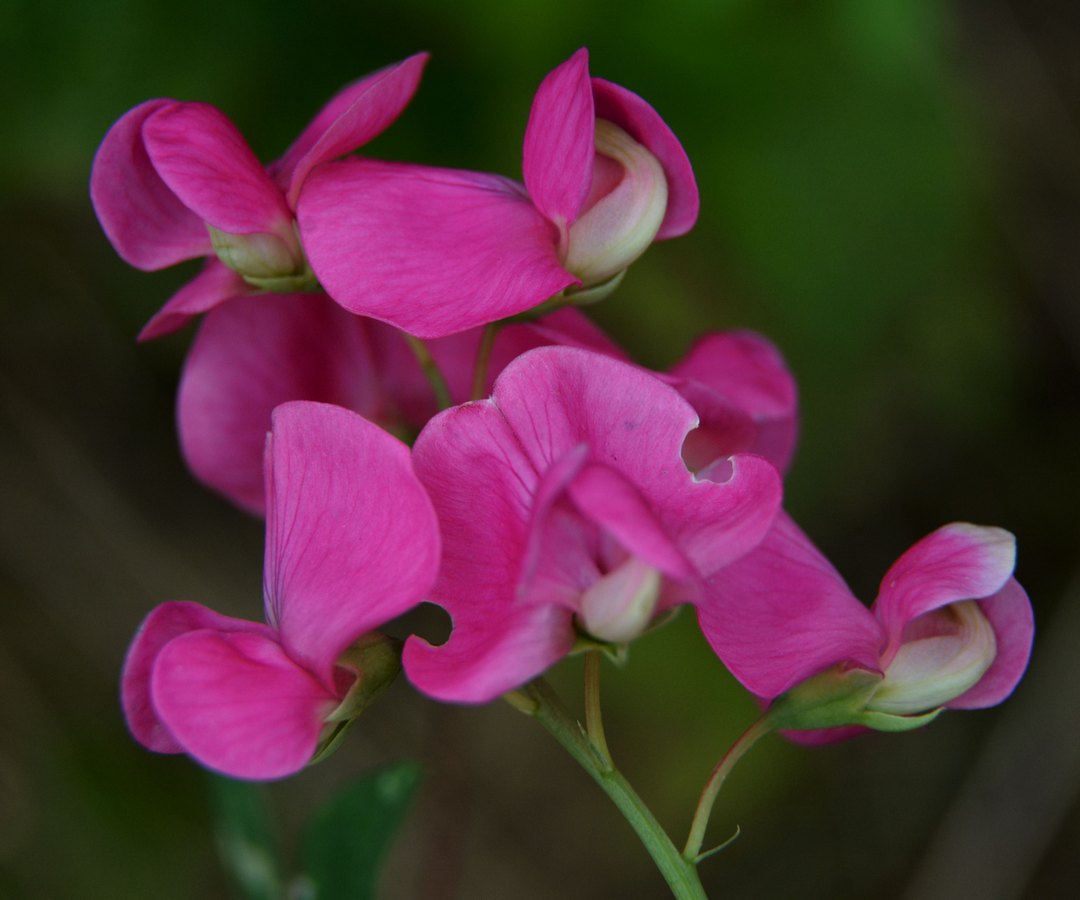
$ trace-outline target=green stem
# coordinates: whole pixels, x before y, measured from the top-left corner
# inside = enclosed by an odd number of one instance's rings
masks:
[[[448,386],[445,379],[424,342],[412,335],[402,332],[403,336],[410,347],[433,391],[440,410],[448,409],[454,405]]]
[[[541,679],[514,692],[508,699],[516,707],[536,719],[588,773],[618,808],[638,836],[668,884],[676,900],[707,900],[694,864],[684,859],[652,813],[622,775],[592,742],[549,685]]]
[[[600,676],[602,660],[602,653],[598,650],[590,650],[585,655],[584,675],[585,689],[585,714],[587,735],[607,766],[614,768],[613,760],[609,750],[603,725],[600,692]]]
[[[741,758],[759,739],[774,728],[767,715],[763,715],[744,732],[727,751],[715,767],[704,787],[695,812],[687,842],[682,855],[685,861],[696,863],[701,857],[701,848],[704,841],[707,825],[718,794],[727,776]]]
[[[487,379],[492,349],[496,338],[501,328],[501,324],[497,322],[490,322],[484,328],[478,349],[473,372],[470,399],[475,400],[483,399],[487,393]]]

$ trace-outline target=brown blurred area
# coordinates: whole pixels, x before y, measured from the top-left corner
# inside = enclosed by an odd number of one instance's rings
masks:
[[[203,773],[187,759],[147,754],[127,736],[116,698],[123,653],[141,618],[159,601],[190,598],[234,615],[259,616],[263,528],[192,481],[177,450],[171,406],[190,331],[141,346],[134,334],[192,270],[145,274],[127,268],[110,249],[90,210],[86,186],[93,151],[109,125],[131,105],[156,95],[214,102],[232,116],[264,159],[274,156],[339,84],[422,48],[434,56],[414,106],[372,149],[378,156],[520,174],[520,139],[535,84],[581,44],[591,47],[593,73],[626,85],[651,101],[684,140],[704,198],[699,226],[686,238],[653,247],[595,316],[648,365],[670,365],[702,330],[741,327],[763,330],[784,350],[801,383],[801,451],[788,480],[788,507],[868,602],[889,563],[917,538],[952,519],[1005,526],[1019,536],[1019,577],[1033,598],[1038,628],[1032,668],[1012,699],[994,711],[946,714],[925,730],[806,750],[770,738],[740,765],[720,800],[710,833],[719,843],[740,826],[742,836],[701,870],[711,897],[986,900],[1071,897],[1080,878],[1080,96],[1080,6],[1063,2],[689,2],[673,8],[642,0],[509,6],[489,0],[379,8],[330,1],[313,13],[282,3],[189,4],[182,12],[135,0],[50,11],[20,0],[0,16],[0,48],[14,74],[1,86],[0,239],[5,258],[0,348],[0,898],[229,898],[215,854]],[[387,899],[663,898],[665,887],[619,814],[538,727],[503,703],[483,708],[439,708],[400,682],[365,717],[333,759],[268,790],[287,844],[318,802],[357,772],[398,759],[421,759],[428,776],[382,881]],[[684,616],[634,646],[626,668],[604,670],[607,734],[617,760],[680,843],[704,777],[755,711]],[[576,709],[581,666],[572,660],[551,676]]]

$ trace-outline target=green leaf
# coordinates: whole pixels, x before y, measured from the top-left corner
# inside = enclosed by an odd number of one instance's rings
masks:
[[[400,763],[366,775],[335,795],[316,815],[307,828],[302,849],[302,863],[306,890],[302,893],[313,900],[373,900],[382,863],[403,821],[421,776],[420,765],[413,763]]]
[[[271,818],[262,789],[258,785],[211,775],[210,780],[211,799],[214,810],[216,844],[222,864],[245,900],[279,900],[281,893],[278,844],[271,823]]]

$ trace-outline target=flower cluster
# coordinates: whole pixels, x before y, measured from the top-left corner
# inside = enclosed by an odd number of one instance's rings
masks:
[[[398,118],[418,86],[427,57],[422,53],[355,82],[329,101],[281,158],[264,167],[223,113],[206,105],[157,98],[128,111],[109,131],[95,159],[90,194],[106,234],[124,260],[148,271],[203,256],[205,268],[151,319],[139,337],[156,338],[206,313],[184,366],[176,412],[182,448],[194,476],[266,522],[265,624],[233,619],[191,602],[169,602],[149,613],[131,647],[123,675],[123,703],[132,734],[150,750],[187,753],[209,767],[240,778],[274,778],[297,771],[333,745],[347,725],[402,668],[416,688],[439,700],[481,704],[526,685],[567,654],[597,646],[615,653],[683,605],[692,606],[710,646],[741,682],[772,709],[776,727],[823,740],[866,727],[894,730],[917,726],[941,709],[995,705],[1012,691],[1025,669],[1033,632],[1030,603],[1013,577],[1014,539],[1001,529],[950,524],[916,544],[887,572],[873,610],[862,605],[782,508],[782,478],[796,447],[796,386],[783,358],[765,338],[746,332],[705,335],[669,372],[654,372],[637,365],[578,308],[608,296],[650,243],[687,233],[697,219],[698,194],[690,163],[677,138],[649,104],[625,88],[591,76],[583,49],[544,78],[534,98],[523,143],[523,183],[500,175],[370,159],[352,154]],[[425,599],[441,605],[454,621],[450,640],[436,646],[413,634],[401,644],[378,630]]]

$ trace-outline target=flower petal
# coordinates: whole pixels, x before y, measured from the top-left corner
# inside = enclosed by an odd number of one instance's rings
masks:
[[[657,240],[678,236],[690,230],[696,222],[699,208],[699,195],[691,164],[678,139],[656,111],[638,95],[613,83],[594,77],[591,81],[596,117],[605,119],[620,127],[657,157],[663,167],[668,186],[668,205],[663,221],[656,236]]]
[[[309,762],[318,742],[325,716],[334,708],[338,698],[289,656],[273,637],[253,633],[200,630],[178,637],[166,645],[158,655],[152,678],[153,702],[167,728],[184,750],[205,766],[235,778],[275,779],[297,772]]]
[[[212,253],[211,242],[203,220],[184,205],[162,179],[148,155],[143,139],[143,124],[152,116],[175,105],[175,100],[155,99],[140,104],[121,117],[107,133],[94,158],[90,184],[91,199],[97,216],[108,238],[119,255],[128,263],[143,270],[157,270],[184,260]]]
[[[697,609],[703,634],[719,657],[744,686],[759,697],[772,699],[806,679],[840,662],[851,663],[875,672],[884,635],[874,616],[853,596],[838,573],[785,512],[780,514],[762,543],[742,559],[721,570],[707,585],[707,598]]]
[[[1015,537],[1001,528],[976,526],[968,523],[952,523],[941,528],[916,543],[897,560],[884,576],[873,610],[885,628],[889,637],[886,664],[900,642],[905,625],[922,614],[960,600],[987,598],[1000,590],[1012,574],[1015,563]]]
[[[694,407],[702,418],[702,424],[692,437],[698,443],[708,442],[716,456],[745,450],[764,457],[783,471],[788,467],[794,452],[797,433],[797,389],[795,381],[782,356],[770,341],[752,332],[736,332],[707,334],[697,341],[684,358],[671,369],[668,380]],[[751,425],[751,434],[746,433],[747,417]]]
[[[349,311],[377,318],[422,338],[441,337],[525,311],[577,281],[557,264],[553,227],[543,219],[514,182],[493,175],[354,159],[324,165],[309,176],[299,202],[298,214],[302,236],[312,268],[327,292]]]
[[[292,221],[281,190],[271,179],[233,123],[217,108],[201,103],[177,103],[159,110],[143,125],[143,136],[148,154],[158,173],[184,205],[206,222],[229,234],[245,234],[280,231]]]
[[[413,471],[408,447],[354,412],[325,404],[294,402],[276,408],[266,454],[267,532],[264,590],[268,620],[280,630],[282,644],[292,658],[311,669],[327,686],[332,685],[333,664],[344,649],[359,637],[421,602],[435,579],[439,556],[438,526],[430,501]]]
[[[145,325],[138,336],[140,342],[160,337],[182,328],[190,319],[227,301],[251,293],[251,288],[245,284],[242,278],[216,259],[211,259],[197,276],[181,288],[170,299]]]
[[[425,65],[429,57],[428,53],[419,53],[400,62],[384,68],[345,88],[326,105],[287,152],[275,170],[286,185],[287,203],[295,209],[299,192],[307,176],[315,166],[352,152],[377,136],[396,120],[415,94]]]
[[[533,101],[524,139],[523,160],[524,181],[532,201],[543,215],[558,227],[561,235],[577,219],[592,184],[595,150],[593,93],[589,78],[587,49],[582,48],[546,76],[539,87]]]
[[[641,494],[665,530],[704,577],[753,548],[762,539],[779,507],[781,488],[778,472],[766,461],[750,456],[737,457],[728,467],[727,478],[722,481],[697,480],[684,465],[680,451],[687,434],[697,422],[693,409],[671,388],[649,372],[604,356],[574,348],[552,347],[530,351],[507,368],[496,383],[493,397],[536,470],[543,471],[572,447],[585,442],[590,448],[592,462],[608,465],[625,477]]]
[[[444,645],[434,646],[415,635],[407,639],[403,655],[403,665],[409,679],[419,690],[439,700],[463,703],[485,703],[532,680],[571,651],[575,638],[570,611],[555,605],[513,607],[505,605],[486,611],[477,605],[455,617],[451,638]]]
[[[368,327],[372,321],[350,315],[323,295],[262,295],[239,298],[214,310],[204,320],[185,362],[177,397],[177,421],[183,455],[195,476],[246,510],[259,515],[264,513],[263,453],[274,407],[289,400],[310,400],[338,404],[373,419],[380,411],[378,383]]]
[[[158,715],[151,698],[151,676],[159,654],[172,640],[192,631],[212,629],[222,632],[246,632],[272,638],[273,630],[262,624],[227,617],[199,604],[185,601],[173,601],[158,606],[144,619],[127,652],[121,680],[121,700],[128,726],[135,738],[148,749],[164,753],[180,753],[184,749]]]
[[[965,693],[945,704],[950,708],[968,709],[989,707],[1000,703],[1010,695],[1023,675],[1029,661],[1034,633],[1034,623],[1032,607],[1025,591],[1014,578],[1010,578],[1001,589],[989,597],[979,601],[979,607],[994,629],[997,651],[994,661],[978,683]]]
[[[539,478],[497,408],[489,401],[478,401],[449,409],[431,420],[415,442],[413,453],[417,475],[429,492],[443,532],[443,555],[439,578],[430,598],[446,608],[455,620],[466,618],[473,609],[481,616],[513,601],[525,548],[530,508]]]

